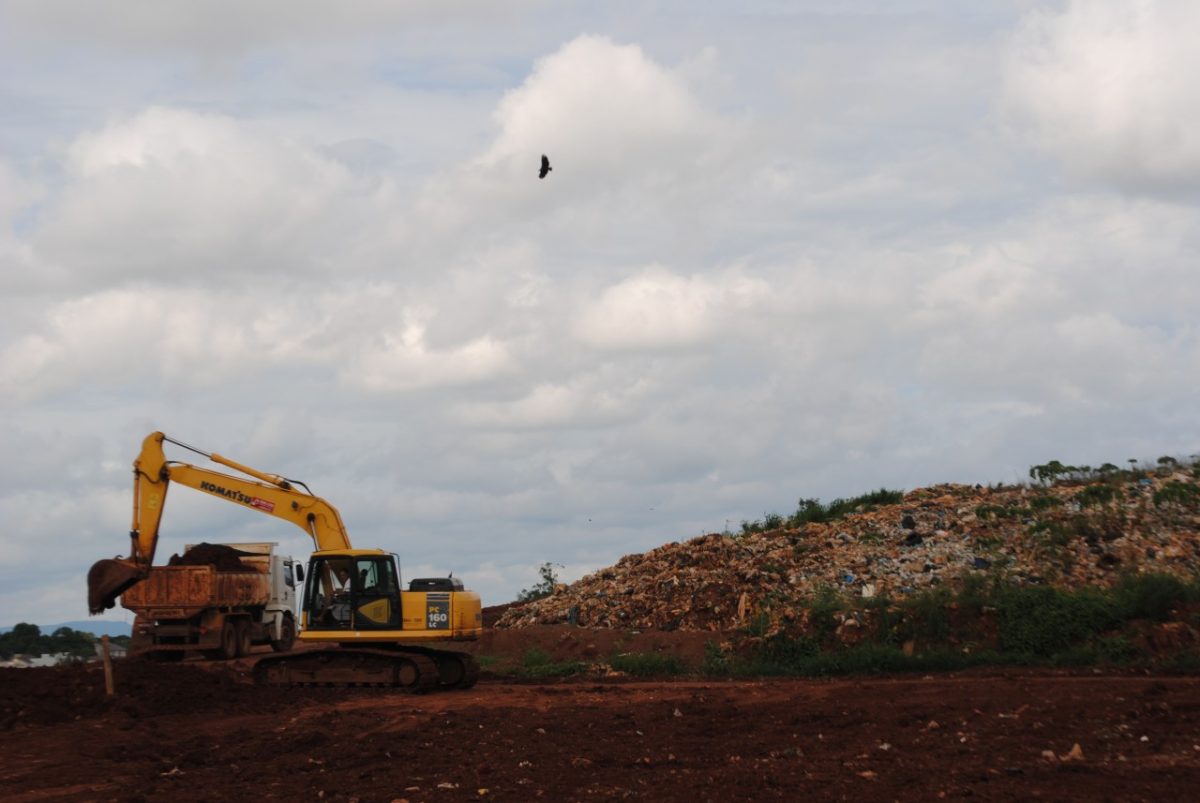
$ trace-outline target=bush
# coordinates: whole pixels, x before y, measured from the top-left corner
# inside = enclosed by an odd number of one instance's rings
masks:
[[[579,661],[573,661],[555,662],[549,654],[538,648],[531,648],[523,655],[521,667],[517,670],[517,674],[531,678],[560,677],[580,674],[586,670],[586,664]]]
[[[835,590],[828,586],[822,586],[809,604],[810,621],[817,639],[821,642],[825,641],[837,630],[838,624],[834,616],[843,609],[845,603]]]
[[[674,676],[684,674],[686,670],[684,663],[677,656],[654,653],[626,653],[613,656],[610,660],[610,666],[615,670],[639,677],[649,677]]]
[[[1121,578],[1115,592],[1126,618],[1141,618],[1162,622],[1168,619],[1172,609],[1196,601],[1200,596],[1200,590],[1174,576],[1160,573],[1128,575]]]
[[[881,488],[881,489],[848,499],[837,498],[826,506],[816,499],[800,499],[796,513],[787,521],[790,526],[798,528],[808,523],[824,523],[843,518],[852,513],[870,510],[883,505],[901,503],[904,496],[903,492]]]
[[[950,634],[950,623],[947,609],[951,599],[949,592],[942,588],[926,590],[906,601],[905,608],[908,614],[908,635],[925,644],[945,644]]]
[[[998,594],[1000,645],[1004,652],[1048,657],[1116,626],[1121,620],[1119,607],[1112,596],[1092,589],[1082,589],[1076,592],[1065,592],[1049,587],[1017,587],[1005,589]]]
[[[1154,506],[1159,507],[1171,505],[1176,505],[1187,508],[1200,502],[1200,488],[1194,485],[1178,481],[1172,481],[1155,491],[1153,498]]]
[[[1076,494],[1074,498],[1082,507],[1100,506],[1108,503],[1117,498],[1117,490],[1110,485],[1094,484],[1086,487]]]
[[[704,660],[702,670],[705,675],[724,675],[730,671],[730,660],[717,642],[709,640],[704,643]]]

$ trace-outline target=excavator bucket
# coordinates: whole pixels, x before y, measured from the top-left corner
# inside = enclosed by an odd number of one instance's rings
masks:
[[[88,606],[91,614],[97,614],[114,607],[117,599],[124,591],[146,577],[146,571],[130,559],[101,559],[90,568],[88,575]]]

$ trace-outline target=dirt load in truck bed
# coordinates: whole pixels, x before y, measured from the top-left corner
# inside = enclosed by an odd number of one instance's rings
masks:
[[[0,771],[6,800],[233,800],[434,801],[627,800],[657,801],[796,800],[996,800],[1189,800],[1200,783],[1200,677],[1019,670],[861,679],[737,681],[700,677],[653,681],[587,675],[563,682],[525,682],[488,677],[470,691],[415,696],[384,689],[258,688],[247,682],[253,658],[226,663],[194,660],[168,665],[126,659],[115,664],[116,698],[105,699],[103,673],[97,665],[0,671]],[[534,627],[506,634],[510,659],[536,647],[557,658],[562,631]]]
[[[168,562],[169,566],[190,565],[213,565],[218,571],[229,572],[242,572],[257,571],[254,567],[243,563],[240,558],[253,554],[240,551],[227,545],[220,544],[200,543],[187,551],[181,556],[173,554]]]

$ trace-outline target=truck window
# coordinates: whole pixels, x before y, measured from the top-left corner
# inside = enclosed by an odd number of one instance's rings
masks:
[[[293,572],[293,563],[285,563],[283,575],[285,585],[294,588],[295,586],[295,578]]]

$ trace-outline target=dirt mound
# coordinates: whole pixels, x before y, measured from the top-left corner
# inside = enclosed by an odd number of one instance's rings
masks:
[[[223,544],[201,543],[186,551],[182,556],[172,555],[167,564],[172,566],[213,565],[218,571],[229,572],[247,572],[256,571],[253,567],[243,564],[240,558],[251,554]]]

